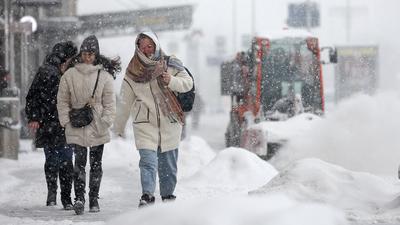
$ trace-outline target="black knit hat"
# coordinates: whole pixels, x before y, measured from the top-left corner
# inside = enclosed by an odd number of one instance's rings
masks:
[[[99,45],[98,41],[95,35],[91,35],[89,36],[83,40],[82,44],[80,48],[80,52],[91,52],[97,54],[95,55],[99,55],[100,54]]]
[[[72,41],[65,41],[67,42],[62,42],[58,43],[53,47],[52,52],[54,54],[60,59],[62,63],[66,61],[67,59],[72,57],[77,54],[77,48]]]

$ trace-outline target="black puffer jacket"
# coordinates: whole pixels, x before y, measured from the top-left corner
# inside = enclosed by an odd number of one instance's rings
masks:
[[[39,69],[39,70],[35,76],[28,93],[26,97],[26,105],[25,110],[28,122],[36,121],[39,122],[40,126],[36,133],[35,143],[37,148],[48,147],[52,147],[64,145],[66,143],[64,131],[59,122],[57,108],[57,95],[61,74],[60,65],[62,64],[62,60],[55,54],[51,54],[46,57],[44,64]]]

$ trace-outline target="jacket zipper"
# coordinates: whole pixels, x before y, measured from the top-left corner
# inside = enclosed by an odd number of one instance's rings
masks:
[[[162,149],[161,148],[161,133],[160,120],[160,116],[158,104],[157,105],[156,99],[154,95],[153,90],[151,84],[151,82],[149,82],[150,90],[153,97],[153,100],[155,105],[157,118],[158,134],[159,138],[158,143],[158,148]]]

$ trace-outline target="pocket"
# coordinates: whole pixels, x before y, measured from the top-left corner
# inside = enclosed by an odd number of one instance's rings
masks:
[[[141,123],[149,123],[149,108],[145,105],[143,101],[139,100],[137,100],[134,105],[133,116],[133,122],[134,124]]]

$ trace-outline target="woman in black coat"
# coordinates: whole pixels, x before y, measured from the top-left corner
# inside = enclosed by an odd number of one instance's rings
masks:
[[[56,205],[57,188],[57,183],[58,175],[60,178],[61,201],[65,210],[72,210],[72,205],[71,196],[73,169],[72,159],[73,149],[66,143],[64,131],[59,122],[57,108],[57,96],[60,79],[66,65],[72,57],[76,55],[77,49],[75,45],[70,41],[56,44],[53,48],[51,53],[47,55],[43,64],[35,76],[28,93],[26,97],[26,105],[25,110],[28,121],[28,127],[35,132],[35,144],[37,148],[44,148],[45,158],[45,163],[44,167],[48,191],[47,202],[47,206],[51,206]]]

